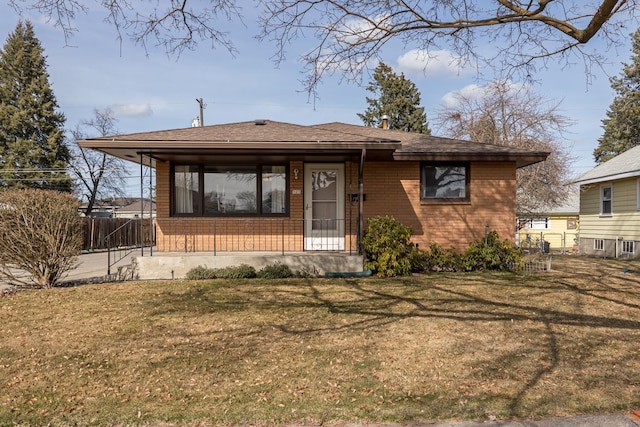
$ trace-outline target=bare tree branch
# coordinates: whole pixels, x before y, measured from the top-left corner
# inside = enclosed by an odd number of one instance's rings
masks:
[[[108,13],[104,20],[114,26],[121,42],[125,36],[146,50],[150,45],[163,46],[169,55],[179,57],[184,50],[193,50],[202,42],[209,41],[212,48],[223,47],[233,56],[237,53],[229,33],[219,29],[219,25],[224,21],[242,23],[241,7],[237,5],[235,0],[211,0],[207,2],[196,2],[184,0],[158,0],[149,2],[151,7],[143,7],[128,0],[95,0]],[[55,27],[62,29],[67,45],[77,29],[72,24],[78,13],[87,13],[90,8],[85,1],[71,0],[9,0],[9,4],[20,13],[25,8],[37,11],[48,17]]]
[[[549,0],[529,1],[507,0],[472,0],[461,2],[446,0],[418,1],[414,0],[263,0],[266,9],[261,21],[261,38],[275,41],[280,49],[274,58],[277,63],[285,58],[284,46],[303,35],[314,35],[317,43],[303,57],[307,74],[304,87],[312,94],[322,77],[340,71],[350,80],[361,82],[362,73],[381,53],[382,48],[392,40],[401,41],[404,45],[424,50],[448,49],[463,60],[473,64],[479,69],[490,64],[505,77],[517,72],[530,79],[539,66],[546,66],[547,60],[554,59],[568,63],[578,58],[583,60],[588,75],[592,66],[604,63],[604,57],[595,50],[581,48],[598,34],[608,43],[614,44],[624,40],[628,31],[624,25],[636,24],[638,0],[606,0],[595,2]]]
[[[516,74],[529,79],[552,59],[566,66],[582,60],[589,79],[592,67],[602,65],[606,58],[598,49],[586,49],[585,45],[597,37],[607,43],[607,50],[624,40],[637,26],[639,0],[467,0],[462,2],[450,0],[255,0],[256,6],[262,5],[259,38],[273,41],[277,47],[273,59],[277,65],[286,59],[288,47],[299,38],[314,38],[310,49],[300,56],[305,66],[304,88],[312,95],[323,77],[337,74],[348,80],[362,82],[363,71],[375,68],[384,48],[392,41],[397,41],[406,47],[426,52],[444,49],[451,51],[462,63],[473,66],[480,72],[488,67],[499,71],[499,76],[508,77]],[[222,30],[224,21],[242,23],[242,11],[239,0],[212,0],[195,2],[191,0],[151,0],[143,5],[129,0],[94,0],[98,5],[107,10],[106,21],[114,25],[120,40],[127,37],[147,50],[152,45],[164,47],[168,55],[178,57],[186,49],[195,49],[202,41],[209,41],[212,48],[222,47],[234,56],[237,52],[230,34]],[[43,13],[70,38],[76,30],[72,24],[78,12],[86,13],[90,7],[78,0],[8,0],[17,11],[26,7]]]

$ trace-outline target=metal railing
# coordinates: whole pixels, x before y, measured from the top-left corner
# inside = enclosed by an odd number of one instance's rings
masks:
[[[575,232],[548,232],[533,230],[520,230],[516,235],[516,242],[520,248],[529,253],[547,253],[552,252],[565,254],[573,251],[577,243],[579,233]]]
[[[356,222],[343,219],[327,220],[312,220],[281,218],[166,218],[156,220],[157,233],[156,238],[157,249],[161,251],[180,252],[213,252],[213,256],[220,252],[278,252],[284,255],[287,252],[297,252],[319,250],[332,251],[357,252]]]
[[[105,236],[104,240],[106,245],[107,253],[107,274],[111,275],[111,267],[117,263],[138,248],[143,248],[147,245],[152,246],[154,241],[153,234],[151,229],[145,230],[145,225],[151,226],[151,221],[143,222],[137,219],[129,219]]]

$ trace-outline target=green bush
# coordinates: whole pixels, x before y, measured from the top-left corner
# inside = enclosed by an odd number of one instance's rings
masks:
[[[215,279],[216,277],[214,270],[202,266],[198,266],[188,271],[186,275],[186,279],[191,280],[202,280]]]
[[[414,244],[410,241],[412,234],[411,228],[406,226],[389,216],[374,217],[369,220],[368,229],[363,233],[362,248],[367,258],[364,267],[371,270],[381,277],[401,276],[410,274],[417,250]]]
[[[427,250],[419,250],[414,258],[412,266],[413,271],[418,272],[440,272],[444,271],[449,272],[460,270],[461,256],[452,248],[446,249],[442,248],[439,244],[434,242],[429,247]]]
[[[277,279],[288,278],[293,277],[293,273],[289,267],[284,264],[277,263],[266,266],[258,272],[258,277],[266,279]]]
[[[257,275],[255,268],[246,264],[242,264],[238,266],[232,266],[216,269],[215,270],[216,277],[220,278],[229,279],[242,279],[255,278]]]
[[[186,277],[189,280],[206,280],[219,278],[224,279],[235,279],[256,278],[256,272],[255,268],[246,264],[242,264],[238,266],[232,266],[214,269],[201,266],[195,267],[187,272]]]
[[[524,260],[524,256],[521,250],[513,243],[507,240],[500,241],[497,231],[491,231],[484,239],[472,242],[462,257],[462,266],[465,271],[494,270],[495,271],[509,271],[523,264]]]

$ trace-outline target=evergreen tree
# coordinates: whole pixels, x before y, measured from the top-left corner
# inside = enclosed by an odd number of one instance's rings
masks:
[[[403,131],[427,134],[431,133],[423,107],[419,107],[420,101],[420,93],[415,84],[404,77],[404,74],[396,75],[391,68],[383,63],[374,70],[373,79],[365,89],[375,94],[377,98],[366,98],[369,106],[363,115],[358,112],[358,116],[366,126],[382,128],[382,115],[389,116],[389,128]]]
[[[35,36],[31,22],[19,23],[9,36],[0,53],[0,189],[9,187],[49,189],[64,191],[71,191],[71,180],[66,170],[70,157],[68,148],[65,144],[64,131],[65,116],[57,111],[58,105],[48,79],[46,60],[40,42]]]
[[[623,70],[620,77],[614,77],[610,79],[611,86],[617,93],[606,114],[607,118],[602,120],[604,132],[603,136],[598,139],[599,143],[593,154],[596,163],[600,164],[640,144],[640,28],[632,36],[632,55],[630,64],[623,64]]]

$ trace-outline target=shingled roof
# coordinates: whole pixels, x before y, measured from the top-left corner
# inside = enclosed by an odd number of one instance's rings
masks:
[[[546,159],[548,152],[535,152],[527,150],[405,132],[339,123],[331,123],[307,126],[267,120],[257,120],[244,122],[100,137],[78,141],[82,147],[93,149],[132,161],[139,161],[141,153],[153,159],[171,160],[183,155],[202,156],[224,153],[238,155],[246,155],[259,153],[288,154],[301,153],[305,155],[321,154],[325,155],[352,154],[366,150],[368,155],[397,160],[455,160],[478,161],[515,161],[518,167],[529,165]]]
[[[608,181],[625,178],[640,176],[640,145],[626,151],[602,164],[599,165],[579,177],[575,182],[582,185],[587,184]]]

